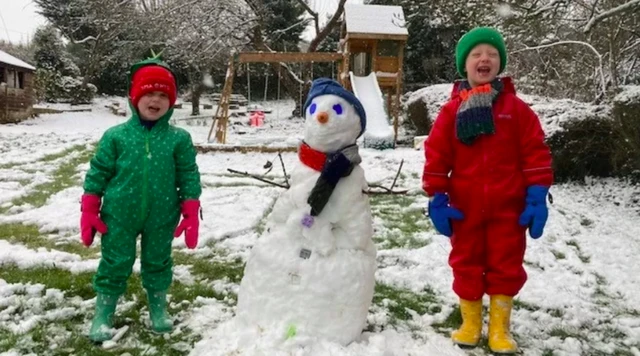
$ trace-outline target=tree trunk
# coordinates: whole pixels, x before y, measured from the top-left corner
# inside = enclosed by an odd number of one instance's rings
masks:
[[[202,74],[197,70],[193,70],[189,75],[189,81],[191,84],[191,93],[192,111],[191,115],[196,116],[200,115],[200,98],[205,88],[202,82]]]
[[[193,88],[192,89],[192,99],[191,97],[192,105],[192,111],[191,116],[196,116],[200,115],[200,93],[196,92],[195,87]]]

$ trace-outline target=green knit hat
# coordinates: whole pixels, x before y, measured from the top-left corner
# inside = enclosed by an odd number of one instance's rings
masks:
[[[502,73],[506,66],[507,62],[507,54],[504,40],[501,34],[493,28],[487,27],[476,27],[461,37],[456,46],[456,67],[459,74],[463,77],[467,77],[465,66],[466,61],[469,54],[473,48],[480,44],[488,44],[494,47],[498,50],[500,57],[500,68],[498,74]]]

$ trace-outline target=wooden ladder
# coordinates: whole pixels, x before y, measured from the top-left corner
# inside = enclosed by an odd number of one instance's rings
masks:
[[[215,139],[217,143],[226,143],[226,137],[229,115],[229,108],[232,90],[232,87],[235,74],[234,62],[234,58],[232,57],[229,62],[222,94],[219,101],[208,136],[208,142],[211,142],[211,136],[215,126]]]

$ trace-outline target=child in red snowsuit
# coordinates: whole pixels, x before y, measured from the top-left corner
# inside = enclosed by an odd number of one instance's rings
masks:
[[[547,218],[546,196],[553,179],[550,150],[544,141],[544,133],[538,118],[528,105],[516,96],[515,89],[510,79],[497,77],[505,68],[507,57],[504,41],[499,32],[490,28],[475,28],[459,39],[456,49],[456,64],[458,72],[467,80],[455,83],[450,99],[441,110],[425,143],[426,162],[423,174],[423,187],[430,198],[429,215],[438,232],[451,238],[452,250],[448,259],[454,275],[453,290],[459,296],[463,322],[460,328],[452,333],[452,340],[458,345],[473,346],[478,344],[482,329],[482,298],[485,293],[490,296],[489,347],[495,353],[515,353],[518,348],[509,331],[512,298],[520,291],[527,278],[523,265],[527,227],[532,238],[540,238]]]

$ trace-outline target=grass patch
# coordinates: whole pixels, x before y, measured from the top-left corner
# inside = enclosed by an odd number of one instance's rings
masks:
[[[378,235],[374,237],[374,241],[383,249],[401,248],[416,249],[423,247],[431,243],[431,239],[425,239],[417,237],[417,233],[423,232],[429,229],[428,218],[425,217],[422,209],[406,209],[416,201],[410,197],[405,196],[387,195],[378,195],[371,198],[372,215],[383,220],[383,224],[386,229],[382,236]]]
[[[551,252],[555,257],[558,260],[566,259],[566,255],[563,253],[559,251],[555,250],[551,250]]]
[[[545,270],[543,266],[537,262],[533,262],[526,260],[524,260],[524,265],[525,265],[532,268],[539,269],[539,270],[543,271]]]
[[[176,264],[191,265],[191,273],[202,279],[209,280],[217,280],[226,278],[233,283],[240,283],[243,276],[244,268],[244,261],[238,257],[230,261],[220,261],[214,260],[215,257],[220,255],[214,254],[206,259],[177,251],[173,253],[173,259]]]
[[[77,167],[81,164],[87,162],[95,152],[87,150],[84,145],[76,145],[60,153],[46,156],[41,161],[52,161],[67,156],[76,152],[81,153],[60,165],[53,173],[51,182],[43,183],[34,187],[34,191],[27,195],[15,199],[11,202],[15,206],[29,204],[35,207],[40,207],[44,205],[50,196],[70,187],[77,185],[77,181],[74,178],[77,172]]]
[[[444,321],[440,323],[436,323],[432,325],[438,332],[446,336],[449,336],[449,331],[458,328],[462,323],[462,317],[461,312],[459,306],[456,306],[455,308]]]
[[[564,311],[563,311],[560,309],[554,308],[550,308],[552,309],[546,309],[546,310],[550,316],[557,318],[562,318],[564,315]]]
[[[266,227],[267,221],[269,216],[273,210],[275,205],[278,199],[274,199],[272,203],[265,211],[257,226],[256,225],[255,230],[258,235],[259,236],[263,234]]]
[[[27,225],[19,223],[11,223],[9,224],[0,224],[0,239],[8,241],[12,243],[19,243],[24,245],[29,248],[33,249],[44,248],[48,250],[56,250],[79,255],[86,258],[96,257],[98,251],[97,247],[87,248],[78,241],[76,242],[56,240],[58,239],[44,237],[40,235],[37,225]]]
[[[92,299],[95,295],[92,286],[92,282],[93,272],[86,272],[74,274],[68,271],[55,268],[39,267],[35,268],[21,269],[14,265],[5,265],[0,267],[2,278],[8,283],[23,283],[42,284],[49,288],[59,289],[67,295],[79,296],[85,299]]]
[[[523,301],[519,299],[513,299],[513,307],[516,311],[521,309],[533,312],[537,311],[541,309],[540,307],[534,304]]]
[[[576,249],[576,252],[579,259],[584,263],[589,263],[590,261],[590,256],[586,255],[581,249],[581,248],[578,243],[577,240],[572,239],[572,240],[566,242],[567,245],[572,247]]]
[[[68,317],[68,319],[43,322],[24,335],[15,335],[6,330],[0,328],[0,352],[11,350],[24,354],[30,353],[41,355],[67,354],[88,355],[113,355],[113,350],[105,350],[89,341],[83,333],[86,325],[93,316],[93,308],[89,308],[88,312]],[[124,300],[136,302],[124,312],[117,313],[114,319],[114,326],[118,328],[128,324],[130,329],[119,344],[124,345],[135,345],[135,348],[117,347],[118,354],[128,352],[133,355],[140,355],[150,349],[162,350],[162,355],[186,355],[200,336],[185,328],[181,332],[168,335],[156,335],[148,330],[146,293],[142,287],[139,275],[133,274],[130,278]],[[74,274],[70,272],[53,268],[38,268],[20,269],[15,266],[1,266],[0,273],[8,283],[25,283],[42,284],[49,288],[59,289],[64,292],[66,297],[78,296],[86,300],[95,296],[91,283],[93,272]],[[169,311],[180,322],[180,314],[191,306],[198,297],[213,298],[223,301],[235,300],[235,296],[221,295],[203,282],[188,285],[175,281],[170,288],[171,300]],[[22,313],[24,309],[16,311]]]
[[[589,227],[593,225],[593,221],[585,217],[582,217],[580,221],[580,224],[585,227]]]
[[[14,348],[20,338],[16,335],[11,333],[8,330],[0,329],[0,352],[6,352]]]
[[[427,314],[438,314],[441,310],[440,302],[432,289],[426,288],[420,293],[416,293],[407,289],[401,288],[397,288],[387,284],[377,283],[374,292],[373,303],[383,308],[387,309],[391,317],[389,322],[394,325],[401,321],[406,321],[412,319],[411,310],[420,315]]]
[[[584,338],[580,333],[578,330],[570,330],[565,328],[559,327],[555,327],[549,332],[549,336],[553,337],[557,337],[564,341],[565,339],[569,338],[584,339]]]
[[[613,352],[613,353],[607,351],[595,350],[589,350],[589,355],[592,356],[635,356],[636,354],[628,350],[629,349],[616,348]]]

